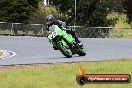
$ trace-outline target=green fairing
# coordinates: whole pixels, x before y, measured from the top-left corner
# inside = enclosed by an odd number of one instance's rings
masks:
[[[55,47],[61,51],[63,55],[69,58],[73,56],[71,55],[78,54],[80,56],[85,56],[86,55],[85,50],[86,52],[85,48],[81,47],[77,50],[70,49],[72,48],[67,44],[73,44],[74,38],[73,39],[72,35],[66,33],[66,31],[60,29],[58,26],[54,25],[53,25],[50,30],[49,33],[48,38],[49,42],[53,44],[53,47]]]
[[[56,26],[54,31],[51,33],[50,34],[48,37],[50,43],[50,41],[52,41],[54,34],[62,36],[60,35],[62,35],[64,39],[66,39],[68,43],[70,43],[74,40],[72,36],[68,34],[64,31],[60,29],[60,28]]]

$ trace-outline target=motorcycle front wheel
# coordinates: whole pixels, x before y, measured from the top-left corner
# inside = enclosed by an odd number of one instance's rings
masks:
[[[72,57],[72,53],[70,49],[70,48],[67,47],[62,45],[63,44],[60,44],[57,46],[58,48],[62,53],[62,54],[68,58],[71,58]]]

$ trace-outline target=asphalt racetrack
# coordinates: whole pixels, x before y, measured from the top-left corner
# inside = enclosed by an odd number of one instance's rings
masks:
[[[62,63],[73,62],[77,62],[84,61],[82,62],[89,61],[100,61],[117,59],[132,58],[132,39],[121,39],[97,38],[81,38],[82,42],[87,50],[87,55],[85,56],[80,57],[77,55],[75,55],[71,58],[64,58],[66,57],[62,55],[60,51],[53,50],[52,45],[49,43],[47,38],[45,37],[40,37],[22,36],[0,36],[0,49],[12,51],[16,53],[16,55],[12,57],[3,59],[0,59],[0,65],[11,65],[18,64],[16,65],[23,64],[32,64],[54,63]]]

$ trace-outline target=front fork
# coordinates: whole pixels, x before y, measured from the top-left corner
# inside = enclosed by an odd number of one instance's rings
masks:
[[[66,42],[62,39],[63,40],[61,40],[57,42],[52,42],[53,47],[56,47],[57,49],[57,45],[62,44],[63,46],[67,46]]]
[[[73,37],[70,35],[65,33],[62,35],[63,39],[61,39],[58,43],[62,43],[64,45],[62,46],[67,46],[67,44],[72,51],[73,44],[74,46],[74,41],[75,41]],[[55,46],[56,48],[57,42],[54,42],[52,43],[54,48]]]

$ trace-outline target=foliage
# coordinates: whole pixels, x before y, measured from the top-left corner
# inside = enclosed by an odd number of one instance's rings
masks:
[[[126,11],[127,9],[127,17],[129,21],[127,22],[132,25],[131,21],[132,23],[132,0],[125,0],[124,4],[123,2],[124,8]]]
[[[39,0],[38,1],[36,0],[0,0],[0,21],[12,22],[23,23],[29,23],[31,19],[31,15],[32,17],[34,13],[38,7],[39,3]]]
[[[45,23],[45,17],[48,15],[52,15],[57,19],[61,18],[62,21],[63,19],[63,21],[67,19],[65,15],[60,13],[55,7],[51,6],[52,7],[43,6],[39,6],[39,8],[32,18],[33,18],[33,19],[31,23],[40,23],[38,24],[43,23],[41,24]]]
[[[128,74],[132,75],[132,61],[130,60],[124,60],[112,61],[108,60],[110,61],[102,61],[96,62],[98,61],[79,63],[60,64],[53,64],[48,65],[48,64],[43,65],[39,64],[40,65],[17,66],[16,67],[14,66],[1,67],[0,70],[0,88],[131,88],[132,86],[132,82],[131,82],[127,84],[91,84],[87,84],[83,86],[78,85],[76,81],[76,76],[79,72],[78,73],[78,69],[81,65],[84,70],[85,70],[87,74]]]
[[[98,26],[105,26],[114,25],[115,23],[115,21],[119,20],[117,19],[108,19],[106,18],[110,11],[121,11],[122,3],[123,0],[117,0],[119,1],[111,0],[76,0],[77,10],[76,18],[77,18],[76,20],[75,19],[74,21],[75,15],[74,9],[75,7],[75,2],[74,2],[75,0],[64,0],[66,1],[62,0],[50,0],[53,5],[57,7],[56,8],[60,10],[60,12],[68,15],[68,22],[70,22],[72,24],[76,21],[76,25],[80,25],[95,26],[93,27]]]

